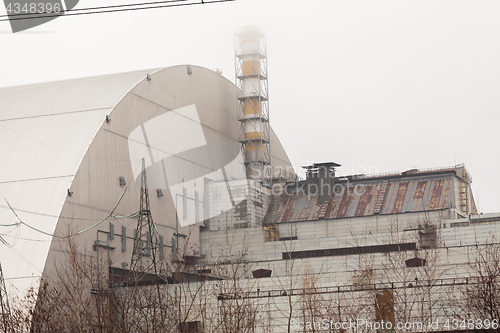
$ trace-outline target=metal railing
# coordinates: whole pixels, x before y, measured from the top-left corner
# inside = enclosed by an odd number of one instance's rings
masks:
[[[462,285],[477,284],[480,282],[480,278],[476,277],[466,277],[462,278],[448,278],[432,280],[420,280],[401,282],[378,283],[368,284],[357,284],[340,286],[309,288],[298,288],[290,290],[260,290],[241,293],[220,293],[217,300],[243,299],[254,298],[280,297],[295,296],[318,294],[340,293],[353,292],[387,290],[387,289],[396,290],[412,288],[454,286]]]
[[[352,175],[338,176],[338,178],[346,178],[365,179],[385,177],[392,176],[402,176],[406,172],[411,170],[405,171],[379,173],[367,174]],[[458,164],[454,166],[432,168],[416,169],[411,173],[409,175],[426,173],[444,171],[454,171],[460,168],[464,168],[465,171],[470,179],[470,175],[465,168],[464,164]]]

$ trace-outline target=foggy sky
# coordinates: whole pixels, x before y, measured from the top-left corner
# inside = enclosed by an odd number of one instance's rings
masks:
[[[500,159],[500,1],[280,1],[240,0],[227,3],[121,13],[64,17],[25,32],[11,34],[9,22],[0,22],[0,87],[186,64],[200,65],[212,69],[221,69],[224,76],[234,82],[234,33],[244,24],[258,24],[267,35],[268,51],[270,121],[297,171],[301,173],[300,166],[315,162],[333,161],[341,164],[337,174],[386,172],[449,166],[464,162],[472,177],[474,196],[479,212],[500,212],[500,178],[498,173]],[[77,8],[137,2],[128,0],[81,0]],[[6,14],[2,6],[0,15]]]

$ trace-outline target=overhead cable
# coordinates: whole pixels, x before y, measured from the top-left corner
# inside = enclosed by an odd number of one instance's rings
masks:
[[[193,5],[210,4],[214,3],[231,2],[237,0],[217,0],[207,1],[203,0],[199,1],[187,0],[170,0],[166,1],[162,1],[145,3],[128,4],[109,6],[75,9],[69,10],[64,13],[22,13],[7,15],[0,15],[0,22],[3,21],[21,20],[32,19],[66,16],[85,15],[117,12],[141,10],[184,6]]]
[[[114,212],[120,203],[128,187],[123,191],[123,192],[118,201],[111,212],[106,217],[95,224],[85,229],[73,234],[65,236],[57,236],[55,235],[36,228],[22,221],[8,201],[4,195],[4,199],[11,210],[19,221],[19,223],[8,225],[0,225],[3,226],[10,226],[22,224],[33,230],[48,236],[62,238],[67,238],[72,236],[79,235],[96,227],[106,220],[110,218],[134,218],[138,216],[137,213],[131,214],[124,216],[113,216]],[[5,240],[0,236],[0,242],[6,244]]]
[[[14,209],[10,204],[3,193],[0,190],[0,193],[4,199],[7,204],[9,208],[14,214],[17,218],[19,222],[12,224],[0,225],[5,227],[14,226],[24,225],[33,230],[46,235],[49,236],[61,239],[63,239],[74,236],[79,235],[96,227],[102,223],[110,218],[117,219],[136,218],[139,216],[139,212],[137,212],[123,216],[119,216],[113,215],[123,198],[129,186],[126,186],[114,208],[111,211],[106,217],[95,224],[87,228],[76,233],[65,236],[57,236],[55,235],[36,228],[22,221]],[[1,236],[3,236],[0,233],[0,242],[10,246]],[[128,179],[127,183],[131,183],[131,179]],[[139,164],[135,167],[137,168],[141,165]],[[137,169],[134,169],[133,172],[134,173]],[[133,175],[130,177],[133,178]]]

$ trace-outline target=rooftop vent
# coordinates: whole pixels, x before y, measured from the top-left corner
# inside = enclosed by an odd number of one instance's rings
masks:
[[[253,277],[257,279],[258,278],[266,278],[271,276],[272,270],[264,269],[259,269],[252,271],[252,273]]]
[[[334,183],[335,175],[335,168],[341,165],[333,162],[326,162],[324,163],[315,163],[311,165],[307,166],[302,166],[306,171],[306,191],[309,196],[318,196],[318,203],[324,203],[328,202],[331,198],[333,194]]]

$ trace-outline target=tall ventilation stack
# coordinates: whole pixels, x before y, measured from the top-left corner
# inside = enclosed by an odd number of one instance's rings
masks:
[[[235,37],[236,77],[237,86],[242,90],[237,94],[240,102],[240,109],[238,119],[240,123],[239,137],[244,155],[247,178],[257,181],[264,182],[270,178],[270,133],[268,99],[267,68],[267,54],[266,39],[257,26],[244,26]]]

